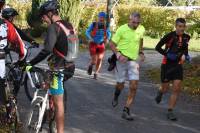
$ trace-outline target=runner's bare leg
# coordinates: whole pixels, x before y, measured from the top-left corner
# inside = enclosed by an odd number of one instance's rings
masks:
[[[179,95],[181,91],[181,82],[183,81],[179,80],[174,80],[173,83],[173,91],[169,101],[169,109],[173,109],[175,106]]]
[[[55,95],[57,96],[53,96],[53,99],[56,110],[56,123],[57,133],[64,133],[64,106],[63,99],[63,95]]]

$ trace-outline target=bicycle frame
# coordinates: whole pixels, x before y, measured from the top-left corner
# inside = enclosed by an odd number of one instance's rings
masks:
[[[46,111],[47,110],[51,108],[50,105],[50,96],[47,88],[47,90],[46,90],[42,88],[38,89],[38,87],[34,93],[33,98],[31,102],[32,109],[30,119],[29,117],[28,126],[32,127],[31,126],[31,123],[33,114],[34,112],[34,108],[37,106],[39,109],[39,114],[38,118],[37,123],[34,128],[36,131],[36,133],[38,133],[42,126],[43,118]],[[39,93],[41,91],[46,91],[44,96],[40,96]],[[28,76],[31,76],[29,71],[28,73],[27,71]]]

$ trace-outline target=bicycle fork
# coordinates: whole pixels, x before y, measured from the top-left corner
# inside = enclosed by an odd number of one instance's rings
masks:
[[[48,98],[48,90],[46,93],[44,97],[40,96],[38,96],[39,91],[42,91],[40,90],[38,88],[34,94],[34,97],[31,103],[32,107],[31,115],[28,123],[28,126],[31,126],[32,117],[34,112],[34,108],[37,107],[38,107],[39,110],[38,111],[39,114],[38,117],[36,124],[34,127],[34,128],[36,131],[36,133],[38,133],[40,131],[43,119],[44,114],[47,106]]]

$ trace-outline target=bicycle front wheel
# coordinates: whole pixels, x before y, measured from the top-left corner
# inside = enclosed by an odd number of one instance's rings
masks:
[[[34,71],[29,72],[29,75],[28,72],[25,76],[24,81],[24,87],[27,98],[31,101],[32,101],[35,91],[40,88],[41,83],[45,81],[45,79],[44,75],[42,71],[38,69],[34,69]]]

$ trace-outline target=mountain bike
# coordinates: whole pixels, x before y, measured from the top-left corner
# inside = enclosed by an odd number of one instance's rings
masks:
[[[50,80],[53,75],[57,75],[64,74],[63,71],[57,70],[59,71],[54,71],[46,69],[42,69],[38,67],[32,67],[31,71],[40,73],[40,74],[44,78],[40,79],[40,87],[35,90],[31,103],[31,108],[32,108],[29,114],[29,116],[27,124],[29,131],[33,131],[36,133],[38,133],[41,129],[42,131],[42,125],[46,123],[48,120],[49,125],[49,129],[50,133],[56,133],[55,113],[55,108],[53,102],[52,96],[50,95],[48,90],[50,87]],[[66,91],[65,89],[63,98],[64,102],[65,109],[66,107],[65,105],[66,101]],[[28,74],[30,76],[30,72],[27,72]]]

